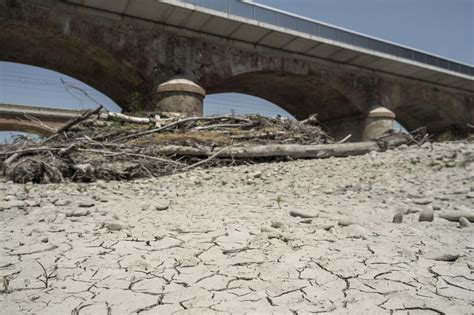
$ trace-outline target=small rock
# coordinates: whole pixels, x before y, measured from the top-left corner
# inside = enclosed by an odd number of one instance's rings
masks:
[[[459,220],[460,227],[464,228],[469,227],[471,226],[471,222],[466,218],[464,217],[460,217]]]
[[[428,222],[432,222],[434,219],[434,212],[432,208],[431,207],[422,211],[419,216],[419,222],[427,221]]]
[[[66,206],[70,204],[70,201],[69,200],[65,200],[59,199],[53,202],[54,205],[59,207],[60,206]]]
[[[5,206],[5,209],[10,209],[14,208],[23,209],[27,208],[27,203],[24,201],[13,201],[9,203]]]
[[[280,232],[278,229],[271,227],[261,227],[261,231],[262,233],[275,234],[281,234],[281,230]]]
[[[338,225],[341,226],[348,226],[353,225],[358,223],[354,220],[347,218],[343,218],[338,221]]]
[[[97,187],[98,187],[102,189],[106,189],[108,188],[104,181],[100,181],[100,180],[96,182]]]
[[[327,231],[331,230],[334,226],[335,228],[335,224],[328,223],[326,224],[318,225],[317,228],[320,229]]]
[[[277,221],[271,224],[271,227],[274,228],[278,229],[284,232],[288,231],[288,227],[285,223]]]
[[[168,200],[165,200],[158,202],[154,205],[155,209],[159,211],[163,211],[168,209],[170,205],[170,201]]]
[[[39,240],[43,243],[47,243],[49,240],[47,236],[40,239],[42,240]]]
[[[474,197],[474,191],[470,191],[472,192],[467,193],[466,197],[470,199],[473,199]]]
[[[90,201],[83,201],[79,203],[78,206],[78,207],[85,208],[89,208],[94,206],[94,203]]]
[[[127,228],[127,226],[123,223],[119,221],[114,221],[112,222],[106,222],[104,226],[110,231],[120,231]]]
[[[27,200],[26,203],[28,207],[40,207],[41,205],[42,204],[38,201],[34,200]]]
[[[318,216],[317,214],[312,214],[299,211],[292,210],[291,212],[290,210],[290,215],[294,217],[307,218],[314,218]]]
[[[202,179],[208,181],[213,179],[213,176],[211,175],[206,175],[202,177]]]
[[[432,200],[424,198],[419,198],[421,199],[414,199],[413,202],[414,204],[421,205],[427,205],[433,202],[432,201]]]
[[[150,206],[150,204],[146,204],[142,205],[141,209],[142,211],[146,211],[146,210],[150,209],[151,204]]]
[[[66,217],[79,217],[86,216],[90,214],[90,211],[87,209],[78,209],[80,210],[75,210],[65,213]]]
[[[397,212],[394,216],[392,222],[393,223],[399,224],[403,222],[403,214],[401,212]]]
[[[54,221],[54,222],[59,223],[61,223],[65,221],[66,215],[62,213],[61,213],[57,215]]]
[[[457,189],[453,191],[453,194],[466,194],[470,192],[470,188],[459,188],[461,189]]]
[[[456,261],[460,256],[459,254],[453,253],[442,253],[441,250],[434,250],[436,251],[431,251],[425,254],[424,257],[426,259],[438,261],[442,261],[451,262]]]
[[[370,233],[368,230],[357,224],[353,224],[349,226],[348,226],[343,229],[346,234],[349,238],[360,239],[366,239],[367,237]]]

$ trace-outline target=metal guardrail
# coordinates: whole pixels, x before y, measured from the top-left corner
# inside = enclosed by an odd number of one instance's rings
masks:
[[[301,17],[274,9],[240,0],[180,0],[180,1],[191,4],[245,18],[252,19],[261,22],[308,34],[343,43],[379,52],[441,68],[468,75],[474,76],[474,67],[420,51],[399,45],[335,27],[309,19]]]

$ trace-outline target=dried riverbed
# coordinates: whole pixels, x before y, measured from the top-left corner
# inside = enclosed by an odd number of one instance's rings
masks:
[[[316,312],[324,313],[465,314],[472,313],[474,302],[474,262],[473,228],[439,218],[444,212],[474,214],[474,143],[460,142],[407,147],[382,153],[371,153],[360,157],[336,158],[198,170],[166,177],[128,182],[100,182],[88,184],[21,185],[3,181],[0,185],[0,226],[2,245],[0,250],[1,300],[2,314],[66,314],[265,313],[292,314]],[[419,222],[420,212],[428,217],[434,212],[434,220]],[[391,223],[396,213],[403,223]]]

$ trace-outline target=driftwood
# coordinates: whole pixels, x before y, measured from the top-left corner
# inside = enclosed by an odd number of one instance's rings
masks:
[[[245,147],[236,147],[230,148],[219,153],[216,157],[225,158],[247,158],[245,159],[260,158],[289,157],[294,159],[303,158],[316,158],[343,157],[361,155],[374,151],[383,151],[383,148],[375,141],[369,142],[351,143],[335,144],[313,145],[296,145],[292,144],[284,145],[261,145]],[[175,155],[199,157],[211,156],[215,155],[216,148],[204,147],[200,148],[171,145],[155,149],[155,152],[164,155]]]
[[[141,125],[138,129],[122,128],[115,124],[89,129],[86,125],[72,129],[65,133],[57,134],[53,143],[30,146],[20,143],[4,147],[0,153],[3,172],[13,181],[22,183],[31,181],[40,183],[53,182],[61,182],[66,179],[77,181],[90,181],[99,179],[116,180],[161,176],[181,172],[200,167],[226,166],[296,159],[342,157],[361,155],[374,151],[383,151],[405,144],[418,143],[424,140],[424,134],[419,137],[392,132],[370,142],[354,143],[337,143],[319,127],[315,116],[304,123],[275,118],[256,116],[237,117],[233,116],[193,117],[176,120],[161,120],[159,116],[152,118],[140,118],[120,114],[100,113],[100,107],[93,111],[89,111],[69,123],[64,130],[80,123],[95,113],[99,113],[94,119],[115,119]],[[127,140],[162,132],[160,136],[147,138],[143,141],[131,142]],[[151,123],[168,123],[165,126],[149,130]],[[347,137],[340,142],[347,141]],[[142,127],[148,122],[148,126]]]
[[[153,119],[140,117],[136,117],[123,114],[114,112],[108,112],[106,113],[101,113],[99,117],[101,119],[105,120],[114,119],[125,122],[137,124],[149,124],[153,122]]]
[[[474,222],[474,213],[472,212],[461,212],[455,211],[457,212],[451,212],[441,213],[440,212],[439,217],[453,222],[458,222],[461,217],[464,217],[471,222]]]
[[[114,140],[111,142],[115,142],[122,141],[137,138],[142,136],[149,135],[155,133],[166,131],[181,124],[198,121],[206,121],[211,120],[226,119],[245,122],[251,125],[252,121],[244,118],[232,116],[214,116],[210,117],[191,117],[179,120],[162,127],[155,129],[144,131],[129,135]]]
[[[79,116],[69,121],[66,125],[61,128],[57,130],[56,134],[59,134],[63,132],[68,130],[74,126],[87,119],[91,116],[98,113],[103,107],[101,104],[100,106],[93,110],[89,110],[85,112]]]

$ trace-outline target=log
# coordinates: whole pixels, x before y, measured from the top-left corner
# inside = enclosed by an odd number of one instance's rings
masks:
[[[388,148],[393,148],[407,142],[397,140],[381,145],[376,141],[353,143],[332,144],[312,145],[303,145],[291,144],[283,145],[279,144],[273,145],[260,145],[244,147],[236,147],[230,148],[219,153],[216,157],[227,158],[241,158],[245,159],[258,158],[287,157],[296,159],[303,158],[318,158],[343,157],[361,155],[374,151],[383,151]],[[158,148],[153,152],[158,154],[169,155],[177,155],[199,157],[208,157],[213,155],[221,148],[199,147],[201,148],[171,145]]]
[[[458,211],[454,212],[455,211],[451,212],[441,213],[440,212],[439,217],[453,222],[458,222],[461,217],[464,217],[471,222],[474,222],[474,212],[460,212]]]

